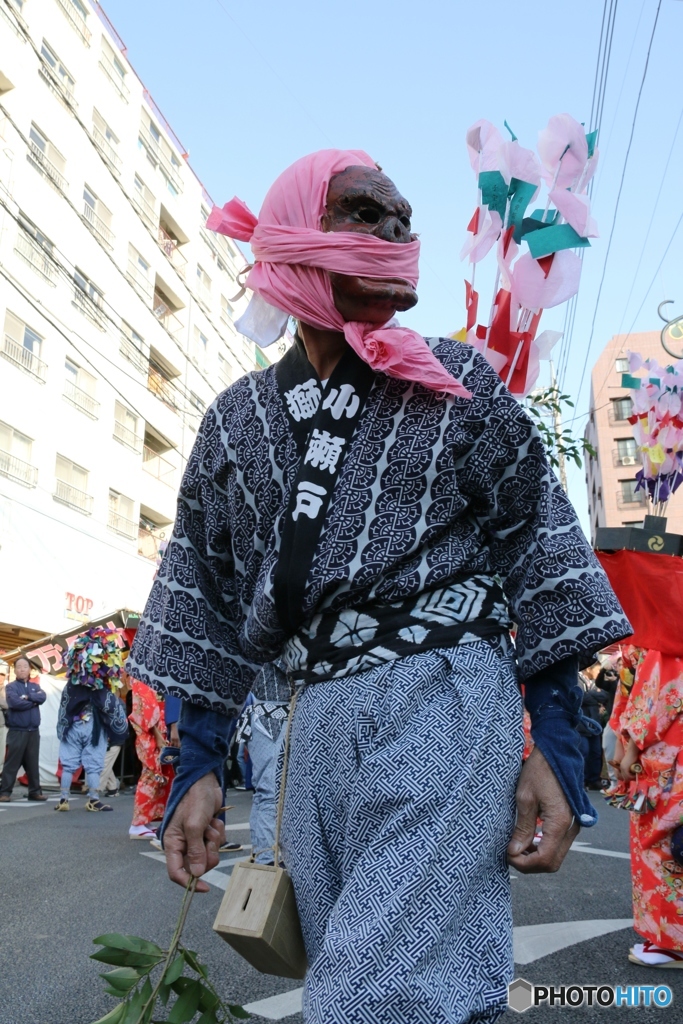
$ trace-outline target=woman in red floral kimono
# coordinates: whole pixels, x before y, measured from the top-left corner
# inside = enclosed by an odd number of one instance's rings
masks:
[[[654,650],[638,652],[632,648],[628,653],[635,672],[635,678],[629,691],[629,666],[627,657],[610,724],[618,736],[614,763],[620,781],[605,795],[612,804],[631,811],[631,854],[633,889],[634,927],[646,940],[633,946],[629,959],[633,962],[648,967],[683,967],[683,866],[672,855],[672,833],[683,824],[683,660]]]
[[[135,746],[137,755],[143,767],[136,789],[132,824],[129,833],[132,839],[152,839],[157,836],[150,823],[162,820],[174,773],[172,767],[160,764],[160,752],[167,743],[163,701],[156,692],[140,681],[131,678],[132,692],[132,709],[129,720],[136,734]]]

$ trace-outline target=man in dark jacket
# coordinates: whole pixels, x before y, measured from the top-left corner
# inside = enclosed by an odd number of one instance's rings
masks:
[[[40,736],[39,732],[41,717],[39,707],[46,701],[46,694],[38,684],[30,681],[30,664],[27,658],[22,656],[14,663],[15,680],[6,686],[7,718],[8,731],[7,740],[7,753],[0,782],[0,803],[9,802],[19,768],[23,766],[29,781],[28,800],[43,801],[47,799],[41,792],[39,773],[39,750]]]

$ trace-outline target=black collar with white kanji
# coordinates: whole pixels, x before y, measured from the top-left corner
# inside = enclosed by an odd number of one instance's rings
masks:
[[[306,583],[337,477],[376,375],[374,371],[349,347],[341,358],[324,389],[314,368],[308,360],[302,341],[297,337],[294,344],[276,366],[278,388],[302,460],[292,490],[282,530],[280,552],[274,580],[274,597],[277,613],[282,625],[292,635],[304,620],[303,601]]]

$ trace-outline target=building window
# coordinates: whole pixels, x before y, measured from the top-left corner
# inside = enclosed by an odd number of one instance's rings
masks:
[[[178,411],[177,386],[173,382],[175,377],[179,376],[179,371],[169,366],[158,351],[152,347],[150,347],[147,387],[149,391],[156,395],[166,406],[176,412]]]
[[[26,159],[60,191],[64,193],[69,185],[64,177],[65,159],[49,140],[45,134],[33,123],[29,132],[29,148]]]
[[[140,177],[136,174],[134,178],[134,190],[131,198],[136,206],[143,220],[150,228],[154,229],[157,223],[157,219],[155,211],[155,206],[156,200],[153,194]]]
[[[194,363],[202,369],[206,368],[209,343],[208,339],[195,325],[193,333],[193,341],[191,357]]]
[[[102,47],[99,64],[111,83],[114,87],[121,98],[128,103],[129,91],[126,81],[127,72],[125,66],[116,55],[112,47],[104,36],[102,38]]]
[[[159,170],[171,194],[175,196],[182,192],[182,179],[180,171],[181,165],[179,158],[174,153],[172,148],[146,110],[142,109],[138,141],[139,148],[144,149],[148,160],[153,167]]]
[[[108,528],[114,532],[133,540],[137,538],[138,532],[138,523],[135,519],[135,503],[132,498],[125,496],[114,490],[109,489],[109,498]]]
[[[271,365],[268,359],[261,349],[257,346],[255,346],[254,353],[254,359],[257,369],[267,369]]]
[[[75,106],[74,94],[75,81],[55,52],[44,39],[40,50],[44,63],[44,68],[47,72],[47,76],[43,76],[45,81],[56,88],[57,93],[70,104]]]
[[[93,108],[92,136],[95,143],[110,169],[118,176],[120,172],[122,162],[118,152],[119,140],[97,109]]]
[[[138,430],[139,417],[124,405],[117,401],[115,405],[115,411],[114,438],[127,447],[138,453],[142,452],[144,438],[142,433]]]
[[[210,308],[211,304],[211,278],[198,263],[197,268],[197,300],[204,306]]]
[[[640,505],[646,503],[642,489],[636,492],[637,481],[633,479],[619,481],[621,504],[636,504]]]
[[[637,445],[634,438],[617,439],[616,459],[618,465],[636,465],[638,461],[637,450]]]
[[[87,276],[77,268],[74,272],[74,305],[96,326],[102,331],[106,326],[106,318],[103,308],[103,294]]]
[[[189,401],[192,406],[196,409],[203,413],[206,409],[206,405],[204,401],[195,393],[191,391],[189,394]]]
[[[623,521],[622,524],[625,527],[643,528],[643,520],[638,520],[636,521]]]
[[[88,471],[65,457],[57,454],[55,471],[56,485],[53,497],[58,501],[85,514],[90,514],[92,510],[93,498],[88,492]]]
[[[616,359],[615,364],[615,368],[617,373],[629,373],[629,362],[628,358],[620,358],[622,357]]]
[[[141,336],[128,324],[124,321],[121,321],[120,352],[128,362],[129,362],[139,371],[146,374],[148,369],[149,357],[148,347]]]
[[[612,422],[621,422],[627,420],[632,414],[632,402],[630,397],[622,397],[624,398],[613,399],[611,403]]]
[[[83,214],[86,223],[98,240],[109,249],[113,248],[114,235],[111,229],[112,214],[96,195],[92,189],[86,184],[84,187],[83,198],[84,205]]]
[[[47,366],[40,358],[42,347],[43,339],[34,329],[8,310],[5,316],[3,343],[0,353],[3,357],[17,367],[25,371],[41,383],[46,380],[47,372]]]
[[[92,419],[98,419],[99,403],[95,398],[96,382],[95,377],[83,369],[68,357],[65,361],[65,380],[64,397],[76,408]]]
[[[8,424],[0,422],[0,475],[4,476],[27,487],[36,487],[38,473],[37,468],[31,464],[32,439],[16,430]]]
[[[138,251],[133,246],[129,244],[129,252],[127,276],[132,285],[143,298],[151,303],[153,296],[153,284],[150,279],[150,265]]]
[[[232,326],[232,323],[234,315],[234,308],[231,302],[223,295],[221,295],[221,317],[224,321]]]
[[[86,45],[90,46],[91,33],[86,24],[87,18],[87,10],[84,4],[79,0],[58,0],[63,12],[74,30],[77,31]]]
[[[34,224],[20,212],[15,252],[38,274],[53,287],[56,285],[57,271],[57,265],[53,255],[53,244]]]

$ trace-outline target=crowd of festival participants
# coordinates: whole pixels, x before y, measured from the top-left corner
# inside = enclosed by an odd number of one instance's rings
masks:
[[[603,655],[579,674],[582,714],[576,727],[583,756],[585,790],[600,792],[611,806],[630,811],[634,928],[645,940],[634,947],[629,959],[647,967],[683,967],[683,767],[679,762],[683,744],[683,663],[655,652],[624,645]],[[73,792],[87,792],[86,811],[103,813],[114,809],[109,800],[118,796],[122,786],[115,769],[131,732],[139,765],[129,836],[162,847],[157,836],[172,784],[180,743],[178,728],[181,700],[170,695],[163,696],[125,673],[123,658],[116,657],[115,635],[99,629],[80,639],[81,665],[76,650],[61,698],[58,728],[60,794],[54,811],[68,812]],[[251,830],[253,857],[261,863],[271,862],[276,799],[275,764],[289,705],[287,677],[272,664],[263,668],[234,726],[225,778],[226,787],[253,791]],[[28,787],[29,801],[46,801],[39,779],[40,707],[46,696],[27,657],[14,661],[12,682],[8,682],[8,666],[0,661],[0,802],[9,803],[17,779]],[[108,677],[83,668],[83,660],[108,646],[117,670]],[[533,748],[528,716],[525,712],[525,759]],[[239,843],[225,843],[220,852],[237,852],[243,848]]]

